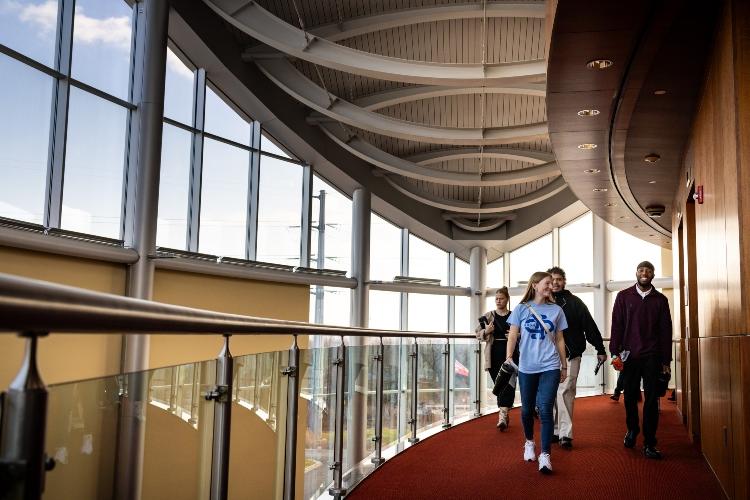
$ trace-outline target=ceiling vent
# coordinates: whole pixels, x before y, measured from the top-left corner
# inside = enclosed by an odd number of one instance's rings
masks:
[[[649,217],[654,218],[659,218],[663,215],[665,211],[665,207],[662,205],[651,205],[644,208]]]

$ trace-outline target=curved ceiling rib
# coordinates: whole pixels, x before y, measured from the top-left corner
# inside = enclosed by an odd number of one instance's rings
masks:
[[[347,101],[331,95],[300,72],[286,59],[255,61],[264,74],[286,92],[301,102],[321,113],[330,119],[379,134],[402,139],[422,142],[458,145],[494,145],[528,141],[547,137],[547,129],[546,122],[526,125],[492,128],[448,128],[427,126],[388,117],[379,113],[365,110]]]
[[[493,87],[460,87],[429,85],[423,85],[391,89],[354,100],[354,104],[368,111],[375,111],[390,106],[424,99],[447,96],[477,94],[496,94],[529,95],[539,97],[546,97],[546,83],[520,83]]]
[[[309,34],[287,23],[259,6],[255,1],[249,0],[237,7],[237,0],[203,0],[207,5],[227,21],[248,35],[288,55],[330,68],[354,74],[375,78],[410,83],[435,85],[478,86],[490,86],[518,82],[544,80],[546,73],[546,61],[542,60],[495,64],[448,64],[413,61],[377,55],[345,47]],[[248,57],[253,58],[251,50]]]
[[[446,171],[427,168],[390,154],[376,147],[358,136],[349,136],[339,127],[333,124],[320,124],[321,129],[333,140],[342,147],[356,156],[368,162],[389,172],[410,178],[442,184],[469,186],[504,186],[545,179],[559,175],[561,170],[554,161],[528,168],[498,173],[486,173],[482,175]]]
[[[314,35],[335,42],[349,38],[392,28],[421,23],[459,19],[510,17],[529,18],[545,18],[545,2],[529,3],[513,3],[487,2],[486,11],[481,3],[449,5],[399,10],[354,18],[338,22],[312,27],[309,32]]]
[[[536,165],[553,162],[555,159],[553,154],[545,152],[529,150],[505,148],[485,148],[481,149],[461,148],[431,151],[410,156],[405,159],[419,165],[423,166],[448,161],[482,157],[487,158],[516,160],[535,164]]]
[[[553,181],[538,190],[507,201],[481,204],[455,201],[449,202],[442,198],[423,193],[416,193],[399,184],[387,176],[383,177],[393,187],[401,193],[427,205],[457,213],[483,214],[508,212],[541,202],[566,189],[567,184],[561,175]]]
[[[443,214],[443,219],[451,221],[453,224],[462,229],[471,232],[485,232],[493,230],[502,225],[509,220],[515,219],[515,214],[511,213],[498,217],[487,218],[478,223],[477,222],[455,214]]]

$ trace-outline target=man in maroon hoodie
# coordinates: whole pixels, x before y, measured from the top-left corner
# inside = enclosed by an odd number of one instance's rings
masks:
[[[662,454],[656,448],[656,432],[658,425],[658,394],[659,378],[664,374],[670,373],[670,365],[672,358],[672,326],[669,306],[667,298],[653,287],[654,267],[650,262],[645,261],[638,264],[636,273],[637,283],[633,286],[620,291],[617,295],[613,309],[612,318],[610,349],[613,365],[622,367],[622,371],[627,431],[624,441],[624,447],[633,448],[640,431],[638,409],[638,402],[641,380],[643,380],[644,396],[643,412],[644,454],[647,458],[660,459]]]

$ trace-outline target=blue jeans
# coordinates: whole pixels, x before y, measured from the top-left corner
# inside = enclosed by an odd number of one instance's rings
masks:
[[[519,372],[519,379],[522,404],[522,421],[526,440],[534,440],[534,407],[538,405],[541,424],[541,450],[545,453],[550,453],[550,444],[554,429],[553,407],[560,381],[560,370],[556,369],[538,373],[530,374]]]

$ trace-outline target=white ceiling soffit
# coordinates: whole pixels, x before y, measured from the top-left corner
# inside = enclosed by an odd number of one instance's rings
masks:
[[[547,61],[541,60],[494,64],[448,64],[413,61],[383,56],[348,48],[305,32],[287,23],[261,7],[255,1],[249,0],[240,3],[235,0],[203,0],[206,4],[227,21],[248,35],[288,55],[326,67],[350,73],[375,78],[409,83],[433,85],[476,86],[492,86],[510,83],[545,80]],[[252,50],[245,54],[251,59],[262,58],[264,51],[262,47],[254,56]]]
[[[355,100],[354,104],[368,111],[375,111],[389,106],[431,98],[458,95],[481,94],[498,94],[529,95],[539,97],[546,97],[546,83],[519,83],[493,87],[459,87],[428,85],[424,85],[396,88],[377,93]]]
[[[349,19],[339,23],[331,23],[310,28],[310,33],[333,42],[382,30],[421,23],[458,19],[510,17],[529,18],[545,18],[545,2],[527,3],[513,3],[487,2],[485,10],[481,2],[452,5],[447,5],[400,10]]]
[[[491,159],[505,159],[521,161],[535,164],[536,165],[553,162],[555,159],[553,154],[548,152],[507,148],[486,148],[459,148],[444,150],[436,150],[418,154],[405,158],[409,161],[421,166],[445,162],[445,161],[458,160],[481,157]]]
[[[395,138],[420,142],[460,145],[492,145],[525,142],[547,137],[547,122],[525,125],[490,128],[449,128],[428,126],[391,118],[379,113],[365,110],[347,101],[332,95],[309,79],[285,59],[257,60],[258,68],[270,79],[291,96],[334,121],[339,121],[375,133]]]
[[[515,210],[541,202],[553,196],[567,188],[567,184],[561,175],[553,181],[536,191],[507,201],[488,203],[476,203],[451,201],[424,193],[416,193],[399,184],[388,176],[384,176],[385,180],[392,186],[401,193],[427,205],[453,212],[471,214],[481,214],[502,213]]]
[[[410,178],[442,184],[468,186],[505,186],[545,179],[560,175],[560,169],[554,161],[535,166],[517,170],[497,173],[486,173],[482,175],[446,171],[427,168],[384,151],[357,136],[351,136],[339,125],[332,123],[320,124],[321,129],[334,141],[349,152],[373,165],[395,174]]]
[[[443,219],[451,221],[453,224],[462,229],[471,232],[484,232],[493,230],[499,227],[509,220],[513,220],[516,215],[511,213],[500,217],[496,217],[486,218],[478,222],[461,216],[456,214],[443,214]]]

